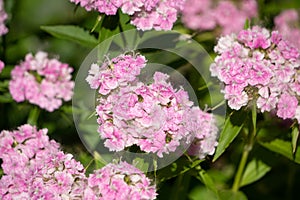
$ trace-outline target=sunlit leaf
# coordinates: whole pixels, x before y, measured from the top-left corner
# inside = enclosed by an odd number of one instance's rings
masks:
[[[282,155],[295,162],[296,163],[300,164],[300,150],[298,147],[293,155],[292,145],[290,141],[286,141],[281,139],[273,139],[275,140],[267,141],[258,141],[260,145],[272,151]]]
[[[295,153],[297,148],[297,144],[299,135],[299,132],[298,125],[297,125],[293,127],[292,131],[291,135],[292,133],[292,143],[293,153]]]
[[[93,154],[95,160],[96,168],[99,169],[106,165],[107,163],[98,152],[95,151]]]
[[[244,29],[246,30],[250,28],[250,23],[249,19],[246,19],[244,25]]]
[[[266,164],[260,160],[253,160],[247,164],[245,171],[243,175],[242,180],[240,186],[244,186],[252,183],[258,180],[264,176],[265,174],[271,170],[271,167]]]

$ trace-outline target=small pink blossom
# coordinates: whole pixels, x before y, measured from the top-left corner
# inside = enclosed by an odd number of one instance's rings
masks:
[[[69,64],[62,63],[56,59],[49,59],[47,53],[43,52],[39,52],[34,56],[31,54],[27,54],[24,61],[18,65],[11,71],[12,78],[9,83],[9,90],[12,96],[15,101],[20,102],[27,100],[32,104],[38,105],[40,107],[50,112],[51,112],[58,108],[62,105],[63,101],[67,101],[71,100],[73,93],[74,83],[71,79],[71,73],[73,69],[67,65]]]
[[[296,109],[298,105],[298,101],[296,97],[285,93],[281,95],[278,101],[277,108],[277,115],[282,118],[285,119],[290,118],[290,119],[295,117],[296,111]]]
[[[125,55],[120,55],[110,61],[107,61],[100,66],[96,64],[92,64],[90,69],[89,74],[86,79],[92,89],[96,89],[99,88],[99,93],[103,95],[107,95],[113,90],[120,86],[123,86],[135,81],[136,80],[136,76],[140,74],[140,70],[144,67],[146,62],[145,57],[139,55],[135,56]]]
[[[187,123],[189,130],[195,134],[195,138],[193,140],[191,145],[188,150],[188,153],[191,155],[197,156],[201,159],[202,159],[207,155],[213,155],[215,151],[215,149],[218,143],[217,141],[218,135],[218,129],[216,125],[216,121],[213,115],[214,114],[207,113],[201,110],[197,107],[193,107],[190,111],[191,114],[188,116]]]

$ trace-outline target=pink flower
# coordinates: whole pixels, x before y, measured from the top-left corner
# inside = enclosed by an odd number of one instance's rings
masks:
[[[178,147],[184,143],[187,145],[191,144],[195,129],[189,129],[188,118],[195,114],[189,111],[194,108],[193,102],[189,100],[188,93],[182,88],[176,90],[168,80],[169,75],[159,72],[155,72],[151,83],[146,84],[139,81],[139,77],[141,70],[146,64],[146,60],[143,56],[137,55],[126,55],[122,54],[113,59],[109,62],[107,61],[99,68],[93,64],[86,79],[92,89],[96,89],[102,95],[98,100],[98,104],[96,107],[98,130],[100,136],[104,141],[104,145],[111,151],[121,151],[128,147],[135,145],[142,151],[149,153],[153,153],[160,157],[176,151]],[[99,79],[100,75],[105,73],[114,78],[115,87],[108,88],[104,94],[101,86],[106,86],[112,79]],[[204,150],[201,154],[202,159],[208,151]],[[216,135],[212,132],[212,138]],[[214,152],[211,148],[210,152]],[[216,147],[213,144],[212,148]]]
[[[0,59],[0,73],[1,73],[5,65],[4,62],[3,63]]]
[[[73,199],[82,198],[84,189],[86,186],[86,179],[83,166],[78,162],[73,159],[71,154],[66,154],[59,150],[59,144],[54,141],[49,139],[47,135],[47,129],[38,130],[34,127],[29,125],[24,125],[13,131],[2,131],[0,134],[0,158],[3,161],[1,166],[4,173],[0,180],[0,199],[14,199],[18,198],[35,199],[43,198],[48,199],[62,199],[66,198]]]
[[[241,30],[242,30],[246,19],[256,17],[257,15],[257,2],[254,0],[244,0],[240,2],[231,1],[203,0],[186,0],[184,6],[182,13],[182,21],[186,27],[194,30],[201,31],[208,31],[213,30],[220,26],[222,32],[216,34],[223,34],[236,33]],[[236,23],[232,23],[233,20]]]
[[[107,95],[108,94],[119,86],[123,86],[135,81],[136,80],[136,76],[140,74],[140,70],[144,67],[146,62],[145,57],[138,55],[134,56],[126,55],[122,54],[115,58],[110,61],[107,60],[105,63],[100,66],[96,64],[92,64],[90,69],[89,74],[86,79],[92,89],[99,89],[99,93],[103,95]]]
[[[101,199],[105,200],[112,199],[119,199],[123,200],[128,199],[155,199],[157,195],[155,185],[152,185],[150,181],[140,170],[129,164],[125,162],[121,162],[118,164],[109,164],[99,170],[94,171],[94,173],[89,176],[88,181],[88,187],[85,191],[84,195],[84,199]]]
[[[256,26],[250,29],[241,31],[236,35],[225,36],[220,38],[215,50],[218,55],[210,68],[212,76],[216,76],[219,80],[225,84],[225,88],[223,91],[228,102],[229,107],[238,111],[242,107],[248,105],[249,101],[254,101],[261,112],[276,110],[278,117],[285,119],[289,118],[294,120],[299,97],[300,86],[298,78],[300,63],[300,52],[289,42],[283,39],[277,30],[270,33],[267,29]]]
[[[185,0],[166,0],[162,1],[156,0],[134,0],[136,1],[128,0],[93,0],[95,1],[87,0],[70,0],[70,1],[83,7],[88,11],[95,10],[101,13],[108,15],[116,15],[118,8],[121,8],[122,12],[131,16],[132,16],[131,24],[135,25],[139,30],[148,30],[152,29],[161,30],[168,30],[172,29],[173,25],[177,18],[177,12],[183,9],[183,4]]]
[[[207,113],[201,110],[197,107],[193,107],[190,111],[191,114],[190,114],[186,120],[187,120],[187,126],[189,127],[189,131],[193,133],[195,137],[192,142],[191,146],[189,147],[188,152],[191,155],[197,156],[201,159],[202,159],[207,155],[213,155],[215,151],[215,149],[218,143],[217,141],[218,135],[218,129],[216,125],[216,121],[213,115],[209,113]]]
[[[1,36],[7,33],[8,32],[8,28],[5,26],[5,22],[7,18],[7,14],[4,9],[4,5],[3,0],[0,0],[0,36]]]
[[[295,117],[296,111],[298,105],[298,101],[296,97],[285,93],[281,95],[278,101],[277,110],[277,115],[282,118],[285,119],[290,118],[290,119]]]
[[[279,15],[274,18],[275,29],[281,32],[284,38],[289,41],[296,47],[299,49],[300,47],[300,30],[297,25],[299,25],[299,16],[297,10],[293,9],[287,9],[289,10],[285,10],[279,14]]]
[[[56,59],[51,59],[47,58],[47,53],[43,52],[39,52],[34,56],[31,54],[27,54],[25,60],[18,65],[11,71],[12,79],[9,83],[9,89],[12,96],[15,101],[20,102],[27,100],[31,103],[37,105],[42,108],[50,112],[51,112],[57,109],[61,106],[63,101],[67,101],[71,100],[73,93],[74,83],[71,79],[71,72],[74,70],[66,64],[62,63]]]

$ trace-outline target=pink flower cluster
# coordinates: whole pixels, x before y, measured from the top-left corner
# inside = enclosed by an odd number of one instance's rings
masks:
[[[274,20],[275,28],[277,30],[282,34],[285,39],[289,41],[293,44],[299,49],[300,49],[300,29],[299,16],[298,12],[294,9],[289,9],[291,10],[286,10],[281,13],[277,16],[276,16]]]
[[[0,180],[0,196],[2,200],[9,199],[78,199],[83,194],[85,179],[84,169],[82,165],[74,160],[71,154],[65,154],[59,150],[59,144],[52,140],[49,140],[46,129],[38,130],[36,128],[29,125],[24,125],[13,131],[2,131],[0,134],[0,157],[2,160],[2,167],[4,174]]]
[[[5,26],[5,22],[7,18],[7,14],[4,9],[4,5],[3,0],[0,0],[0,36],[1,36],[7,33],[8,32],[8,28]]]
[[[89,176],[88,181],[88,188],[85,192],[85,199],[92,200],[96,200],[100,199],[106,200],[119,199],[123,200],[127,199],[138,200],[145,199],[150,200],[155,199],[157,195],[155,185],[151,185],[150,181],[140,170],[129,164],[125,162],[121,162],[118,164],[109,164],[102,168],[98,170],[94,171],[94,173]]]
[[[182,21],[188,28],[199,31],[208,31],[216,29],[220,27],[221,29],[220,33],[224,34],[235,33],[243,29],[246,19],[252,18],[257,16],[257,4],[256,0],[244,0],[234,3],[238,1],[222,0],[186,0],[182,14]]]
[[[27,54],[24,61],[22,62],[13,69],[11,73],[12,79],[9,83],[9,89],[12,96],[15,101],[20,102],[27,100],[31,103],[37,105],[42,108],[50,112],[54,111],[54,110],[59,108],[62,104],[62,100],[69,101],[72,97],[73,93],[74,83],[71,79],[71,73],[73,70],[68,64],[62,63],[56,59],[49,59],[47,53],[43,52],[39,52],[34,56],[31,54]]]
[[[5,65],[3,61],[0,60],[0,73],[1,73]]]
[[[138,29],[145,30],[149,30],[153,28],[156,30],[168,30],[172,29],[174,23],[177,19],[178,10],[179,11],[183,9],[184,0],[123,0],[70,0],[72,2],[78,4],[82,7],[89,11],[94,10],[107,15],[115,15],[120,7],[122,12],[131,16],[132,16],[131,24],[135,25]]]
[[[195,137],[190,146],[188,150],[188,154],[191,155],[196,156],[202,159],[207,155],[213,155],[215,150],[215,147],[219,144],[217,143],[218,135],[218,129],[216,125],[216,119],[215,119],[213,114],[205,112],[199,109],[199,107],[194,107],[190,110],[190,114],[186,116],[189,117],[184,121],[188,122],[186,124],[187,129],[191,132],[195,134]]]
[[[101,199],[105,200],[114,199],[155,199],[156,195],[155,185],[151,185],[150,180],[138,169],[128,163],[122,162],[118,165],[114,164],[109,164],[101,169],[91,174],[89,178],[86,177],[84,168],[80,163],[73,159],[72,154],[66,154],[59,150],[60,145],[54,141],[49,139],[47,135],[47,129],[38,130],[34,127],[29,125],[24,125],[13,131],[2,131],[0,134],[0,159],[2,159],[2,164],[3,174],[0,180],[0,198],[4,200],[17,199],[58,199],[88,199],[86,200]]]
[[[96,89],[99,88],[98,92],[102,95],[107,95],[113,90],[117,88],[122,86],[126,86],[138,80],[136,78],[140,73],[142,68],[144,68],[146,64],[146,60],[145,57],[138,55],[134,57],[129,55],[121,55],[115,58],[110,61],[104,62],[100,68],[98,64],[92,64],[89,73],[88,77],[86,79],[92,89]]]
[[[218,77],[225,85],[224,91],[225,97],[228,101],[228,105],[233,109],[238,110],[242,107],[248,105],[250,100],[257,105],[261,112],[275,110],[278,117],[285,119],[300,119],[300,107],[298,101],[300,93],[300,73],[299,69],[300,63],[299,59],[300,57],[299,50],[292,46],[288,41],[284,40],[280,34],[276,31],[271,32],[264,28],[256,26],[251,29],[240,31],[238,35],[234,34],[228,35],[220,38],[214,50],[219,55],[215,58],[215,62],[211,66],[212,76]]]
[[[105,140],[104,145],[112,151],[121,151],[134,145],[138,146],[144,152],[157,154],[159,157],[163,157],[163,153],[168,154],[175,151],[182,144],[190,144],[195,135],[199,141],[199,157],[203,157],[208,154],[213,154],[216,144],[217,131],[212,127],[213,131],[210,130],[211,126],[215,126],[215,123],[208,123],[202,119],[202,113],[199,107],[192,107],[194,103],[189,100],[188,94],[182,87],[176,91],[168,81],[169,76],[160,72],[156,72],[153,76],[153,82],[148,84],[139,81],[138,76],[141,70],[146,64],[146,60],[143,56],[137,55],[132,56],[122,54],[110,61],[106,61],[100,66],[93,64],[86,79],[90,85],[92,89],[97,89],[100,95],[96,109],[99,127],[98,131],[100,134],[101,138]],[[190,119],[192,116],[195,119],[192,124]]]

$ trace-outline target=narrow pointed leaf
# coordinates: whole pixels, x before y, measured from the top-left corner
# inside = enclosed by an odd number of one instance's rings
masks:
[[[297,144],[299,135],[299,130],[297,125],[293,127],[292,132],[292,143],[293,153],[295,153],[297,148]]]
[[[258,180],[264,176],[265,174],[271,170],[271,167],[266,164],[260,160],[252,160],[251,163],[250,161],[246,167],[244,174],[242,178],[241,185],[241,187],[252,183]]]
[[[97,44],[97,39],[87,31],[82,28],[78,26],[68,25],[57,25],[55,26],[41,26],[41,29],[58,38],[61,39],[69,40],[80,44],[84,46],[95,47]]]
[[[224,127],[221,133],[220,134],[219,143],[217,147],[216,152],[213,159],[213,162],[219,158],[222,154],[228,147],[231,143],[236,137],[243,127],[243,123],[241,124],[233,124],[231,120],[231,116],[229,117],[227,117]]]

